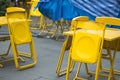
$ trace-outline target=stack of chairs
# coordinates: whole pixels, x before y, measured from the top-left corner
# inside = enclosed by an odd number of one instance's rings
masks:
[[[62,75],[66,74],[66,80],[69,80],[69,73],[73,70],[75,62],[80,62],[78,68],[75,78],[74,78],[75,80],[79,79],[83,79],[84,78],[79,78],[78,76],[80,69],[81,65],[84,63],[86,71],[87,74],[90,75],[95,74],[95,80],[98,80],[98,76],[100,75],[103,76],[108,77],[108,80],[112,79],[111,78],[115,79],[114,74],[114,73],[118,74],[120,72],[114,70],[114,65],[115,55],[112,58],[110,51],[109,53],[110,47],[109,50],[105,47],[106,45],[105,41],[103,44],[105,32],[105,28],[107,24],[111,25],[115,25],[119,26],[120,25],[119,22],[120,20],[116,18],[106,17],[97,17],[95,22],[91,21],[86,17],[76,17],[78,18],[74,18],[72,21],[70,30],[73,32],[68,33],[74,36],[72,37],[68,35],[67,38],[63,44],[60,55],[58,60],[57,69],[56,67],[56,72],[58,76],[62,76]],[[64,56],[66,50],[70,50],[68,61],[68,64],[67,69],[62,70],[61,69],[62,63]],[[102,59],[106,59],[109,60],[110,64],[110,69],[103,68],[102,65]],[[96,63],[97,61],[96,71],[94,72],[89,71],[88,66],[88,64],[92,64]],[[91,30],[89,34],[89,29],[92,30],[90,29],[98,30],[94,33],[102,39],[96,39],[95,35],[91,35]],[[90,36],[87,38],[91,40],[89,41],[92,42],[91,39],[95,44],[93,48],[92,48],[93,47],[88,45],[92,44],[88,41],[85,41],[87,40],[82,38],[85,38],[87,37],[85,36]],[[106,57],[103,53],[102,55],[102,50],[103,48],[107,49],[107,55]],[[108,74],[103,74],[99,73],[99,69],[100,70],[110,73]],[[113,48],[113,45],[112,48],[113,49],[116,51],[113,53],[116,54],[117,48],[118,46]],[[81,30],[86,30],[83,32],[79,32],[78,29]],[[94,49],[95,49],[95,45],[96,46],[96,50],[91,50]],[[98,31],[99,34],[96,34],[97,31]],[[119,39],[117,42],[118,45],[119,41]],[[97,44],[94,42],[95,41],[97,41]],[[66,32],[62,34],[67,34]],[[80,45],[79,46],[79,42],[80,40]],[[115,30],[117,29],[113,29],[111,30]],[[81,36],[78,34],[82,34]],[[108,27],[107,31],[109,29]],[[100,45],[97,45],[98,43]],[[111,45],[110,42],[109,44]],[[87,29],[88,31],[86,31]],[[93,36],[95,37],[92,37]],[[88,47],[90,48],[87,48]],[[83,53],[85,54],[82,54]],[[67,70],[67,73],[66,71]]]
[[[6,15],[7,19],[8,27],[10,38],[10,45],[8,46],[11,46],[13,53],[13,58],[6,60],[0,61],[0,63],[6,62],[7,61],[14,60],[16,69],[20,70],[25,69],[32,67],[36,65],[36,55],[34,47],[34,45],[31,33],[29,29],[30,28],[29,25],[29,20],[27,20],[27,11],[26,13],[25,9],[16,7],[10,7],[6,9],[8,10],[7,11]],[[18,46],[25,44],[23,45],[27,44],[28,46],[28,43],[30,47],[29,48],[31,49],[29,49],[31,53],[27,53],[19,51]],[[28,63],[20,65],[19,63],[19,59],[20,60],[24,62],[26,61],[22,58],[24,57],[29,58],[29,59],[33,59],[32,63]],[[8,54],[4,56],[6,56],[9,54],[7,53]]]
[[[79,18],[81,17],[73,19],[72,23],[73,27],[74,25],[73,30],[74,28],[73,33],[73,37],[72,44],[68,58],[68,63],[66,75],[66,80],[69,80],[69,75],[71,63],[71,61],[78,62],[79,62],[78,69],[76,73],[76,75],[74,79],[76,80],[79,79],[85,79],[83,78],[78,77],[78,73],[79,74],[82,63],[89,64],[95,64],[95,63],[97,64],[96,69],[96,73],[95,80],[98,80],[98,77],[100,65],[101,56],[103,41],[104,41],[105,25],[99,24],[92,21],[88,21],[90,20],[86,18]],[[77,32],[76,28],[77,29],[80,28],[80,31]]]

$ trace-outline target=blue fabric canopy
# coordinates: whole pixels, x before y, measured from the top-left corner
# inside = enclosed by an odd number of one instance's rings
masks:
[[[39,11],[45,16],[53,20],[60,20],[61,16],[61,6],[62,0],[51,0],[53,1],[43,2],[45,1],[40,2],[39,1],[37,6]]]
[[[37,6],[39,11],[45,16],[53,20],[53,21],[60,20],[62,18],[65,20],[71,20],[75,17],[80,16],[91,16],[91,19],[94,19],[95,17],[87,13],[85,13],[85,11],[79,9],[72,5],[69,1],[70,0],[40,0],[40,1]]]
[[[75,1],[73,0],[40,0],[40,3],[39,1],[37,7],[38,9],[42,14],[50,19],[54,20],[52,21],[60,20],[62,18],[65,20],[71,20],[75,17],[80,16],[88,16],[90,20],[95,20],[96,16],[93,15],[80,8],[76,7],[75,4],[74,4],[70,1]],[[120,28],[120,27],[116,26],[112,26],[110,27]],[[120,12],[118,16],[119,18],[120,16]],[[83,0],[85,1],[87,0]],[[104,14],[103,15],[104,17]]]

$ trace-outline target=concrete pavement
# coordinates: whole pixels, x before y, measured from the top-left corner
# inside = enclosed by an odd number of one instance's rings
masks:
[[[37,64],[36,66],[29,69],[19,71],[17,70],[16,69],[13,61],[7,62],[3,64],[5,66],[2,68],[0,68],[0,80],[65,80],[65,76],[59,77],[57,76],[56,72],[55,72],[58,59],[61,48],[63,41],[58,41],[50,39],[42,38],[33,37],[35,48],[37,56]],[[4,41],[6,42],[0,42],[0,52],[4,52],[6,51],[6,47],[8,46],[9,41]],[[115,68],[119,70],[120,70],[120,55],[118,51],[117,56],[117,58],[115,64]],[[83,77],[89,78],[87,79],[89,80],[93,80],[93,77],[90,77],[86,75],[85,71],[84,66],[82,66],[81,75]],[[67,53],[69,52],[66,52],[64,61],[63,66],[64,68],[67,64],[67,58],[68,54]],[[70,76],[70,80],[72,80],[74,75],[75,75],[76,67],[75,65],[75,69],[72,72]],[[18,48],[22,50],[28,51],[28,46],[23,46],[21,47]],[[4,26],[4,28],[1,28],[0,31],[4,33],[4,32],[6,33],[1,35],[6,35],[7,30]],[[108,67],[109,67],[109,63],[108,61],[104,61],[103,64]],[[107,80],[107,78],[102,77],[101,76],[99,80]],[[90,66],[90,70],[94,70],[95,68],[95,66]],[[10,51],[10,53],[8,57],[12,57],[12,51]],[[116,80],[120,80],[120,77],[116,75]],[[39,31],[31,31],[33,32],[37,34],[38,34]]]

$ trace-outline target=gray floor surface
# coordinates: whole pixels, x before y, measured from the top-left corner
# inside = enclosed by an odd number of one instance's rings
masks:
[[[65,76],[58,77],[56,73],[56,67],[59,55],[63,42],[64,41],[57,41],[52,39],[42,38],[35,37],[34,35],[39,33],[39,31],[32,31],[33,35],[34,45],[35,45],[35,49],[37,56],[37,62],[36,66],[29,69],[18,71],[20,70],[16,70],[15,66],[13,61],[7,62],[3,64],[5,66],[2,68],[0,68],[0,80],[65,80]],[[1,53],[5,52],[9,43],[9,41],[4,41],[6,42],[0,42],[0,51]],[[120,54],[118,51],[117,53],[117,57],[115,63],[115,69],[116,69],[120,70]],[[87,75],[86,75],[85,71],[84,66],[82,66],[80,75],[83,77],[88,78],[88,80],[93,80],[93,77],[91,77]],[[8,34],[7,31],[7,27],[2,27],[0,30],[0,36],[4,36]],[[29,51],[28,45],[22,45],[24,46],[20,46],[19,49],[25,51]],[[76,65],[70,76],[70,80],[72,80],[75,75],[76,69],[77,69],[77,65]],[[67,57],[69,52],[66,52],[64,62],[62,67],[65,67],[67,64]],[[109,61],[103,61],[104,66],[109,67]],[[12,54],[12,50],[10,50],[10,53],[7,58],[14,56]],[[91,66],[90,65],[90,70],[95,70],[95,65]],[[108,79],[104,77],[100,77],[99,80],[106,80]],[[120,79],[119,75],[115,75],[116,79],[116,80],[120,80]],[[28,61],[29,63],[29,60],[26,60],[26,62]]]

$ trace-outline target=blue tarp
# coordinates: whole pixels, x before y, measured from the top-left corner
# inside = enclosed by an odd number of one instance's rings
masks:
[[[71,20],[75,17],[80,16],[88,16],[90,20],[94,20],[95,18],[96,17],[92,15],[83,10],[80,9],[74,6],[73,5],[69,0],[40,0],[40,3],[39,1],[37,7],[38,9],[42,14],[50,19],[54,20],[52,21],[60,20],[62,18],[65,20]],[[109,27],[120,28],[119,26],[111,26]],[[120,17],[120,14],[117,16]]]
[[[85,11],[79,9],[72,5],[69,1],[70,0],[40,0],[40,1],[37,6],[40,12],[45,16],[53,20],[53,21],[58,20],[60,20],[62,18],[65,20],[71,20],[75,17],[80,16],[91,16],[91,19],[94,19],[95,17],[87,13],[85,13]]]

